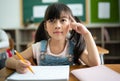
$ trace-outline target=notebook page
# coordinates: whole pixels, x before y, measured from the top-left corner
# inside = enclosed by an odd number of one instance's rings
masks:
[[[35,74],[34,74],[29,71],[28,72],[24,74],[20,74],[16,72],[7,78],[9,80],[7,81],[12,80],[21,81],[25,80],[23,81],[28,80],[35,80],[33,81],[37,80],[41,80],[42,81],[42,80],[46,81],[47,79],[47,81],[51,80],[51,81],[55,80],[59,80],[63,81],[61,80],[67,81],[69,78],[69,66],[32,66],[32,68]]]
[[[93,67],[80,69],[72,70],[71,73],[77,77],[80,81],[120,81],[120,74],[107,67],[103,65],[99,65],[101,66],[95,66]]]

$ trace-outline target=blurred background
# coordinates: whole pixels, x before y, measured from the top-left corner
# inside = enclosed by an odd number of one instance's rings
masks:
[[[120,0],[0,0],[0,29],[2,29],[6,31],[9,36],[13,39],[14,43],[14,48],[18,50],[18,51],[22,51],[24,50],[33,43],[36,30],[42,19],[43,19],[45,10],[48,5],[55,2],[62,2],[68,5],[71,9],[74,15],[75,16],[79,17],[82,21],[83,24],[85,24],[92,34],[97,45],[108,50],[110,52],[104,52],[104,63],[117,63],[115,64],[120,63]]]

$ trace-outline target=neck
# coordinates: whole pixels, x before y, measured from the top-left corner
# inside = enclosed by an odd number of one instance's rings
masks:
[[[50,39],[49,43],[50,49],[52,53],[57,54],[61,53],[64,49],[66,45],[66,40],[56,40]]]

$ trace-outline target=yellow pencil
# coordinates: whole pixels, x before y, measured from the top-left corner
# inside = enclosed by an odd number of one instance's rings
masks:
[[[15,50],[15,52],[19,59],[20,59],[24,62],[26,62],[24,58]],[[34,74],[34,73],[31,67],[29,65],[28,69]]]

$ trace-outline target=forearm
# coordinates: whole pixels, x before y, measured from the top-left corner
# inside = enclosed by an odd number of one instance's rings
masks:
[[[100,59],[98,51],[94,40],[90,32],[88,31],[89,32],[85,34],[84,37],[85,40],[88,53],[88,61],[91,66],[91,64],[94,65],[99,65],[100,63]]]

